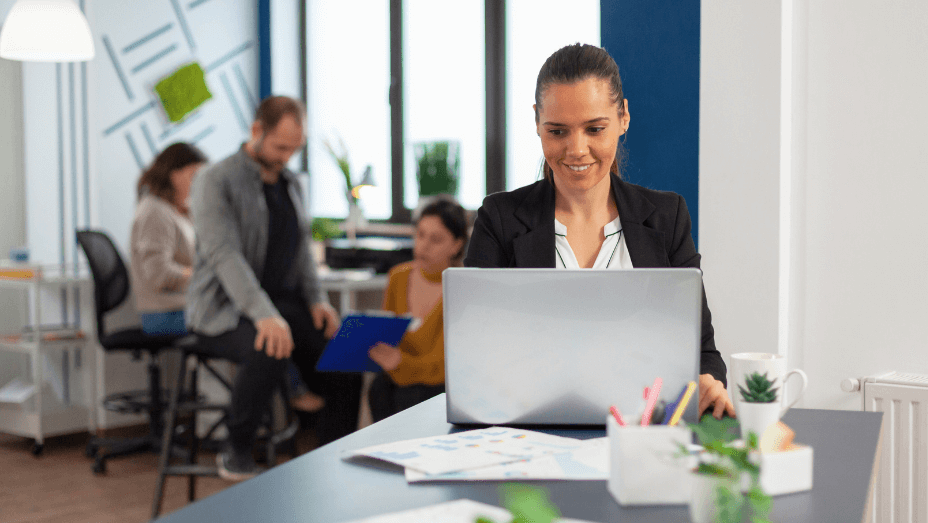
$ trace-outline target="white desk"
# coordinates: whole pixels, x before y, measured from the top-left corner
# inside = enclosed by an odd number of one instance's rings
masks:
[[[384,291],[388,282],[387,274],[377,274],[364,270],[341,270],[321,269],[318,274],[320,287],[325,292],[339,292],[339,313],[343,315],[357,309],[357,293],[365,291]]]

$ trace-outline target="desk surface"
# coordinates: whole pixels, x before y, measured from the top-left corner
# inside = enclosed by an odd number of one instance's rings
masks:
[[[445,397],[441,395],[424,403],[281,465],[255,478],[192,504],[159,520],[168,523],[216,521],[321,522],[339,522],[464,498],[498,505],[497,482],[477,482],[408,485],[400,469],[389,465],[373,466],[345,462],[340,459],[341,452],[386,442],[444,434],[458,429],[447,423]],[[792,409],[782,419],[797,432],[796,442],[812,445],[815,451],[813,487],[811,491],[775,497],[771,520],[797,522],[861,522],[875,459],[881,424],[882,413],[801,409]],[[690,522],[686,506],[621,508],[608,492],[605,481],[543,481],[533,483],[545,486],[565,516],[599,522]],[[547,432],[584,439],[605,435],[603,430],[559,430]]]

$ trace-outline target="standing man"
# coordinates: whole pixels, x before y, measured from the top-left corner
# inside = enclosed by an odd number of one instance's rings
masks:
[[[309,388],[325,398],[325,407],[320,411],[316,430],[323,445],[356,429],[361,385],[361,375],[316,373],[313,369],[327,340],[337,331],[340,322],[337,312],[325,301],[317,282],[315,264],[308,239],[311,228],[304,212],[297,177],[285,167],[293,154],[305,144],[305,109],[300,101],[280,96],[265,99],[257,110],[249,141],[236,153],[205,170],[196,180],[191,192],[191,212],[196,232],[196,258],[189,288],[186,313],[188,329],[200,336],[204,349],[240,364],[233,384],[228,446],[216,456],[220,477],[241,481],[258,473],[252,455],[256,431],[268,408],[274,388],[282,383],[288,358],[292,357]]]

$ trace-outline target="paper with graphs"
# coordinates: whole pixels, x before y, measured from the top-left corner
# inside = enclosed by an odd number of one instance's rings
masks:
[[[491,427],[476,430],[378,445],[346,453],[345,459],[363,456],[390,462],[431,476],[475,469],[523,460],[547,454],[561,453],[581,449],[581,440],[514,428],[500,427]]]
[[[495,481],[518,480],[607,480],[609,476],[609,447],[607,438],[596,438],[579,442],[579,447],[572,450],[547,454],[513,462],[435,475],[431,475],[409,468],[404,469],[407,482],[450,481]]]

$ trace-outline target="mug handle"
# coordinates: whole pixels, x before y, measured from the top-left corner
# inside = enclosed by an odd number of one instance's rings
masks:
[[[793,400],[787,406],[783,408],[780,414],[782,416],[800,400],[808,383],[807,375],[800,369],[793,369],[785,374],[781,384],[781,388],[784,395],[786,392],[786,384],[789,378],[792,374],[796,374],[802,378],[802,386]]]

